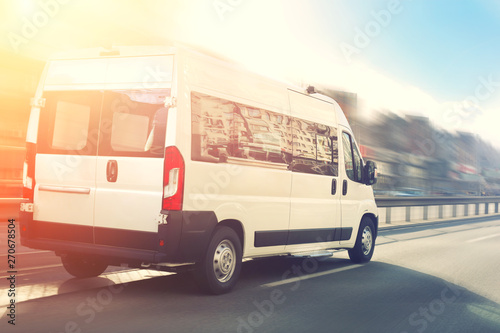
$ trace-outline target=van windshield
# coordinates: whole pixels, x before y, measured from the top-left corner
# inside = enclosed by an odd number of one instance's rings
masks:
[[[77,155],[163,157],[166,131],[167,109],[164,105],[165,98],[170,97],[170,89],[154,89],[150,90],[121,90],[99,91],[45,91],[46,106],[41,110],[38,143],[39,153]]]

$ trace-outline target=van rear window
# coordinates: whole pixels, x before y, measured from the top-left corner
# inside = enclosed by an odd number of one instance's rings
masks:
[[[59,149],[80,150],[85,147],[87,140],[90,118],[90,111],[91,109],[89,105],[67,102],[62,100],[57,102],[56,109],[54,129],[51,147],[54,149]]]
[[[38,152],[42,153],[57,154],[84,155],[95,155],[97,150],[100,108],[102,101],[102,94],[98,92],[72,91],[74,92],[46,92],[43,97],[46,98],[46,106],[41,109],[38,136]]]
[[[116,156],[163,157],[166,129],[167,110],[164,106],[164,99],[170,95],[170,89],[158,89],[146,91],[123,90],[107,91],[83,91],[45,92],[46,107],[42,109],[39,126],[38,149],[39,153],[75,155]]]

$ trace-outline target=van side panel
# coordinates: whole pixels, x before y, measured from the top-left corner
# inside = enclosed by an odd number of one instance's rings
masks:
[[[280,149],[286,145],[286,127],[275,128],[269,118],[279,116],[286,117],[289,113],[285,89],[266,80],[231,68],[218,61],[208,61],[191,55],[180,65],[178,103],[178,123],[183,129],[177,139],[186,162],[186,172],[184,194],[184,211],[213,211],[219,222],[227,219],[236,220],[242,223],[244,230],[244,256],[253,256],[283,253],[285,243],[277,244],[271,247],[255,247],[255,233],[277,230],[287,232],[289,226],[291,173],[281,159],[286,152]],[[239,142],[238,147],[229,147],[231,139]],[[194,156],[202,150],[204,157]],[[282,142],[280,138],[280,130],[284,138]],[[196,99],[202,99],[199,106]],[[193,105],[201,111],[193,110]]]

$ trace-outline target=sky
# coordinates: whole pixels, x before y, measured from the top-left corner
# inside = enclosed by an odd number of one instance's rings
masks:
[[[413,0],[365,1],[361,0],[337,1],[324,0],[250,1],[241,0],[230,9],[213,9],[218,15],[207,15],[206,8],[197,20],[212,28],[204,30],[204,46],[218,49],[264,73],[286,77],[304,85],[313,84],[357,93],[363,113],[368,116],[376,110],[388,110],[402,114],[411,114],[429,117],[435,125],[451,131],[460,130],[479,134],[483,139],[500,147],[498,129],[500,122],[500,1],[492,0]],[[186,32],[187,39],[195,40],[201,36],[198,27]],[[192,14],[193,8],[187,10]]]
[[[167,40],[177,40],[202,47],[235,60],[262,74],[285,79],[305,86],[312,85],[357,93],[362,116],[368,117],[381,110],[429,117],[434,124],[451,131],[462,130],[480,134],[482,138],[500,147],[498,131],[500,98],[500,1],[496,0],[216,0],[85,0],[0,0],[0,26],[4,31],[0,47],[13,50],[12,33],[22,35],[22,28],[26,19],[32,21],[42,10],[51,16],[37,28],[37,32],[18,47],[20,53],[44,59],[49,52],[63,49],[96,46],[104,36],[116,44],[128,44],[134,42],[159,44]],[[151,39],[134,39],[129,30],[151,34]],[[120,27],[128,29],[125,34]]]

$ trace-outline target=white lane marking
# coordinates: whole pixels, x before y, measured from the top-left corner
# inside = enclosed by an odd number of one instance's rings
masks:
[[[50,253],[53,251],[32,251],[30,252],[17,252],[16,251],[15,256],[21,255],[34,254],[46,253]],[[7,254],[0,254],[0,257],[6,257],[9,255]]]
[[[326,271],[311,274],[299,276],[297,277],[279,281],[261,285],[261,287],[265,288],[269,288],[283,285],[309,279],[332,274],[357,268],[362,266],[364,265],[353,265],[334,269]]]
[[[16,284],[15,293],[15,303],[36,299],[62,294],[96,288],[102,288],[108,286],[124,284],[136,281],[150,279],[156,277],[170,275],[174,273],[152,270],[137,269],[101,274],[98,278],[74,279],[61,280],[55,282],[20,286]],[[4,316],[7,311],[7,307],[12,299],[8,297],[9,288],[5,289],[0,289],[0,319]]]
[[[25,272],[33,270],[51,268],[58,267],[62,267],[62,264],[54,264],[52,265],[39,266],[35,267],[24,268],[17,270],[16,277],[30,274],[31,273],[25,273]],[[7,278],[5,277],[10,277],[10,275],[3,275],[5,276],[0,276],[0,279]]]
[[[491,235],[478,238],[474,239],[468,240],[465,242],[470,243],[480,241],[487,239],[488,239],[500,236],[500,233],[495,234]]]

